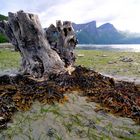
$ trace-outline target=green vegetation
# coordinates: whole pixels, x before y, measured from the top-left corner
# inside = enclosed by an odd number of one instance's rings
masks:
[[[8,40],[4,35],[0,33],[0,43],[4,43],[9,41]],[[4,20],[8,20],[8,17],[0,14],[0,21]]]
[[[12,51],[9,49],[0,49],[0,70],[12,69],[16,69],[19,68],[19,67],[20,63],[19,65],[20,57],[19,53],[15,52],[16,51]]]
[[[8,17],[0,14],[0,21],[3,20],[8,20]]]
[[[130,52],[118,52],[104,51],[86,50],[76,50],[76,55],[81,54],[85,55],[82,57],[78,57],[77,61],[76,62],[77,65],[81,65],[87,67],[88,67],[95,70],[96,71],[107,74],[114,75],[131,76],[136,76],[140,78],[140,53]],[[120,61],[124,58],[128,58],[132,59],[132,62],[126,62]]]
[[[4,35],[0,33],[0,43],[4,43],[9,41],[8,40]]]
[[[76,64],[77,65],[81,65],[92,69],[101,73],[103,73],[111,75],[129,76],[133,76],[139,78],[140,78],[140,53],[130,52],[118,52],[104,51],[86,50],[76,50],[77,57]],[[20,65],[20,56],[18,52],[12,51],[9,49],[1,49],[0,52],[0,70],[13,69],[18,69]],[[123,58],[131,58],[132,60],[132,62],[125,62],[121,61],[122,59]],[[81,54],[85,56],[83,56],[79,57],[77,56]]]

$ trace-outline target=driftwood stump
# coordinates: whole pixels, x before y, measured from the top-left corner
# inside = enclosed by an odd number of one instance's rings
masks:
[[[74,47],[75,49],[76,43],[76,38],[70,22],[64,22],[62,26],[61,21],[57,22],[57,27],[51,25],[44,33],[37,15],[32,14],[23,12],[24,11],[20,11],[16,13],[13,13],[9,12],[8,21],[4,21],[0,22],[0,30],[8,37],[10,42],[15,46],[16,50],[20,52],[22,59],[21,66],[21,70],[24,74],[28,74],[32,76],[37,78],[42,77],[49,74],[56,73],[62,73],[66,71],[65,67],[72,65],[75,59],[73,52]]]
[[[140,91],[139,87],[133,83],[126,82],[120,81],[116,81],[113,79],[102,75],[92,70],[82,67],[75,67],[75,72],[74,70],[70,76],[66,71],[67,67],[73,65],[75,58],[73,51],[76,45],[77,41],[76,37],[70,22],[67,21],[62,23],[59,21],[56,22],[56,27],[52,24],[48,29],[43,30],[40,24],[38,16],[20,11],[16,13],[9,13],[9,17],[7,21],[0,22],[0,30],[7,35],[11,43],[15,46],[16,50],[20,52],[22,58],[21,69],[24,73],[38,78],[43,77],[47,75],[48,77],[42,81],[38,81],[38,80],[27,75],[20,74],[15,76],[3,75],[5,76],[0,76],[0,129],[5,128],[15,112],[19,110],[29,110],[34,101],[37,100],[43,103],[54,103],[54,101],[63,102],[67,100],[65,94],[70,92],[71,93],[77,91],[81,95],[87,97],[87,101],[93,101],[99,103],[103,107],[105,107],[104,110],[115,114],[121,116],[128,117],[133,119],[140,124]]]
[[[56,28],[54,25],[50,25],[49,28],[45,29],[45,35],[50,44],[52,49],[56,51],[65,64],[66,67],[70,66],[71,64],[72,66],[75,61],[75,56],[73,52],[73,48],[74,50],[77,43],[77,39],[75,35],[74,30],[72,26],[71,22],[67,21],[63,22],[63,23],[62,25],[61,21],[56,21]]]

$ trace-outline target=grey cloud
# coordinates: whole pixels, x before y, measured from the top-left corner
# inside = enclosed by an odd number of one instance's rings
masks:
[[[64,4],[68,2],[65,0],[40,0],[38,3],[38,0],[33,0],[37,2],[31,7],[29,5],[28,10],[33,10],[33,9],[37,12],[43,12],[49,10],[50,8],[55,6],[57,9],[59,6],[59,4],[63,3]]]
[[[120,28],[124,28],[124,24],[123,22],[127,22],[127,28],[129,28],[136,27],[136,23],[138,23],[138,17],[139,17],[138,13],[140,12],[139,6],[140,4],[140,0],[0,0],[0,13],[6,15],[9,11],[14,12],[18,11],[19,10],[24,10],[25,12],[29,12],[33,13],[38,14],[43,25],[43,26],[47,26],[48,22],[50,25],[50,23],[55,22],[56,19],[69,20],[70,20],[77,23],[82,23],[90,21],[95,20],[99,23],[110,22],[112,22],[119,26]],[[134,21],[134,23],[130,22],[131,20],[129,19],[136,19],[137,21]],[[135,23],[135,25],[133,26],[131,25]],[[139,28],[139,23],[137,27]],[[125,21],[124,20],[125,17]]]
[[[96,20],[99,22],[106,22],[111,21],[109,22],[113,21],[113,20],[118,18],[120,16],[118,15],[107,15],[109,16],[97,18]]]
[[[9,12],[9,11],[13,11],[14,12],[19,10],[23,10],[27,11],[34,12],[38,13],[43,12],[48,9],[54,5],[58,5],[60,3],[64,3],[67,1],[63,0],[56,0],[58,1],[52,0],[1,0],[1,6],[0,4],[1,13],[4,13],[5,14]]]

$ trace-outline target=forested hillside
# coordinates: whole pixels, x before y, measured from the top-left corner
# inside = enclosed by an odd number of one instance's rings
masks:
[[[7,39],[1,32],[0,34],[0,43],[4,43],[9,41]],[[0,21],[5,20],[7,20],[9,18],[5,16],[0,14]]]

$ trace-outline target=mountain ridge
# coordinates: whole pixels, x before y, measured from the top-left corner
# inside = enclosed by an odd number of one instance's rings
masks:
[[[135,33],[126,32],[117,30],[114,26],[114,25],[110,23],[107,23],[100,25],[98,28],[95,20],[85,23],[78,24],[74,23],[72,23],[74,29],[76,33],[77,37],[79,41],[79,44],[140,44],[140,35],[138,32],[137,34]],[[0,34],[0,43],[8,42],[7,38],[1,33]],[[0,15],[0,21],[9,19],[8,18],[8,17],[1,14]]]
[[[140,34],[129,33],[122,31],[117,30],[114,25],[110,23],[106,23],[101,25],[98,27],[96,26],[96,22],[95,20],[90,22],[81,24],[72,23],[78,39],[79,40],[79,44],[140,44]]]

